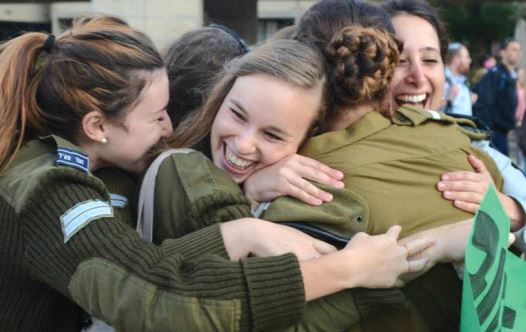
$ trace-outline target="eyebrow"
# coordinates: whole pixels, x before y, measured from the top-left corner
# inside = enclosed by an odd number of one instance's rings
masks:
[[[419,49],[420,52],[427,51],[439,52],[439,50],[437,48],[429,46],[425,47],[423,47]]]
[[[283,136],[285,137],[283,138],[291,138],[292,136],[290,133],[286,132],[280,128],[273,125],[271,125],[267,127],[267,129],[275,132]],[[245,115],[247,115],[247,112],[238,100],[234,98],[231,98],[231,102]]]

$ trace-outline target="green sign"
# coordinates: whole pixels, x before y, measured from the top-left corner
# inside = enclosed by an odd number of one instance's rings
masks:
[[[526,331],[526,262],[507,250],[510,225],[509,219],[503,210],[495,190],[492,186],[486,194],[479,210],[475,216],[475,220],[466,249],[462,303],[461,332],[494,331]]]

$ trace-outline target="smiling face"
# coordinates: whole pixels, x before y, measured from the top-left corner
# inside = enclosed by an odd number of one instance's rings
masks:
[[[140,173],[147,168],[150,156],[148,152],[159,142],[162,137],[168,137],[173,131],[171,122],[166,111],[169,96],[168,89],[168,80],[166,72],[164,69],[148,74],[148,82],[141,92],[136,102],[128,112],[123,120],[118,123],[109,123],[108,128],[107,137],[108,143],[101,146],[101,156],[102,164],[116,166],[134,173]]]
[[[303,141],[317,116],[321,100],[321,88],[305,89],[298,87],[266,74],[253,74],[237,78],[234,84],[221,105],[213,123],[211,131],[211,148],[213,161],[215,165],[231,174],[236,183],[241,183],[252,173],[256,170],[270,165],[289,155],[296,153],[300,145]]]
[[[439,39],[433,26],[420,17],[407,14],[402,14],[394,17],[392,21],[397,37],[403,41],[404,45],[399,64],[396,68],[389,88],[388,103],[390,108],[394,109],[406,103],[420,106],[426,108],[436,109],[441,106],[444,93],[444,65],[440,53]]]

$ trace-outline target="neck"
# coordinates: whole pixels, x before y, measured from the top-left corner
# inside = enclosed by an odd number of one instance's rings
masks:
[[[344,107],[339,110],[340,116],[335,119],[330,125],[329,128],[331,131],[343,129],[356,122],[362,118],[366,114],[370,112],[375,110],[374,106],[370,104],[364,104],[366,105],[361,105],[353,107]]]
[[[448,68],[451,72],[452,74],[457,76],[460,75],[460,72],[458,71],[456,66],[453,66],[449,65]]]
[[[79,144],[78,146],[81,148],[84,153],[88,156],[89,160],[89,168],[90,172],[92,172],[104,166],[99,157],[95,147],[93,144]]]
[[[514,66],[513,66],[507,62],[506,61],[502,61],[502,63],[506,68],[509,72],[515,71],[514,70]]]

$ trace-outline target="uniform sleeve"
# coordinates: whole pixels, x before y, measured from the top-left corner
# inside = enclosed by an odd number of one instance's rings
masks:
[[[312,224],[324,230],[339,236],[352,237],[355,233],[367,230],[367,224],[369,220],[369,210],[368,205],[363,198],[352,190],[348,189],[339,189],[329,186],[316,184],[322,189],[333,194],[333,200],[320,206],[312,206],[308,204],[291,197],[279,197],[270,204],[264,213],[261,218],[275,222],[288,222]]]
[[[173,154],[164,160],[159,169],[156,180],[154,204],[154,243],[158,243],[167,238],[177,238],[213,224],[217,223],[251,216],[250,204],[237,185],[228,174],[214,166],[205,156],[198,152],[193,152],[188,154]]]
[[[225,252],[218,225],[212,225],[188,236],[175,240],[169,240],[158,246],[143,242],[133,229],[111,217],[94,218],[66,241],[61,218],[84,202],[104,200],[105,194],[92,180],[63,176],[50,176],[35,189],[19,215],[19,221],[22,225],[25,249],[25,266],[34,278],[48,285],[77,303],[85,310],[119,330],[142,330],[147,331],[180,330],[190,331],[205,330],[273,329],[297,323],[305,308],[303,284],[297,260],[292,254],[269,258],[250,258],[235,262],[231,262],[217,255],[203,255],[202,252]]]

